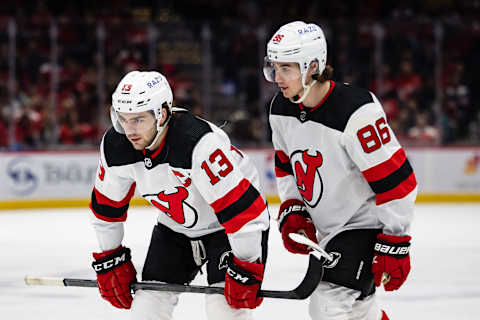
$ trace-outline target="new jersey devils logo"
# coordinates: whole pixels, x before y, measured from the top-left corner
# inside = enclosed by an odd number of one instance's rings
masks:
[[[155,207],[162,211],[176,222],[182,225],[187,228],[191,228],[197,223],[198,217],[197,210],[196,212],[195,208],[188,204],[185,200],[188,196],[188,190],[183,187],[175,187],[176,191],[168,194],[163,191],[157,194],[144,195]]]
[[[303,199],[305,204],[312,208],[317,205],[322,196],[323,190],[323,183],[318,169],[323,163],[323,158],[321,153],[317,150],[315,155],[310,155],[307,150],[299,151],[294,152],[292,155],[292,162],[296,177],[297,187]]]

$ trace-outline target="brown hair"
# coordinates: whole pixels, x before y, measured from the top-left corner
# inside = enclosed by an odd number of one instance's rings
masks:
[[[312,76],[313,79],[318,81],[322,83],[327,81],[331,78],[334,68],[327,64],[324,70],[321,75],[317,74],[313,75]]]

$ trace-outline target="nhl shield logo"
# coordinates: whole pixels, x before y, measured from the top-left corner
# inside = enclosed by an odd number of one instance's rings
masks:
[[[144,163],[146,168],[151,168],[153,164],[151,159],[149,158],[144,158]]]
[[[307,119],[307,112],[304,110],[303,109],[300,113],[300,116],[299,117],[301,122],[305,122]]]

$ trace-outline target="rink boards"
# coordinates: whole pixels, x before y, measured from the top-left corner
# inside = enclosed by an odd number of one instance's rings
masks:
[[[80,207],[88,205],[89,199],[98,165],[98,153],[94,151],[83,151],[67,152],[4,152],[0,154],[0,209],[42,208],[49,207]],[[444,202],[448,201],[457,202],[480,201],[480,147],[459,147],[455,148],[407,148],[407,154],[414,169],[419,183],[419,191],[418,202]],[[276,190],[274,171],[274,157],[271,149],[249,149],[245,151],[255,164],[260,174],[261,182],[270,203],[275,203],[279,201]],[[140,198],[133,198],[131,205],[143,205],[147,203]]]

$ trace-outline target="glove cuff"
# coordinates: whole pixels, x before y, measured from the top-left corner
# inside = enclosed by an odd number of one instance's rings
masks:
[[[96,252],[92,253],[93,258],[96,260],[98,260],[108,256],[114,253],[118,250],[124,247],[121,246],[121,245],[114,249],[108,250],[101,252]]]
[[[377,241],[374,247],[374,252],[381,255],[387,255],[398,259],[407,257],[409,253],[411,236],[396,236],[383,234],[379,234],[377,237]]]
[[[231,252],[227,258],[227,273],[230,278],[239,284],[246,285],[261,284],[263,278],[263,274],[264,268],[263,264],[259,264],[251,262],[244,261],[237,259]]]
[[[279,229],[280,231],[288,216],[292,214],[297,214],[303,216],[307,218],[311,218],[307,211],[305,204],[301,201],[297,199],[290,199],[283,202],[280,207],[278,217]]]
[[[233,255],[233,260],[234,264],[243,269],[255,275],[263,275],[264,269],[264,265],[261,263],[251,262],[240,260],[234,256]]]
[[[130,249],[122,246],[116,249],[100,253],[94,253],[93,255],[96,260],[92,264],[93,268],[97,274],[104,274],[117,267],[123,264],[127,263],[131,261],[131,253]]]
[[[409,243],[411,239],[411,236],[400,236],[390,235],[381,233],[377,235],[377,239],[380,241],[396,244]]]

